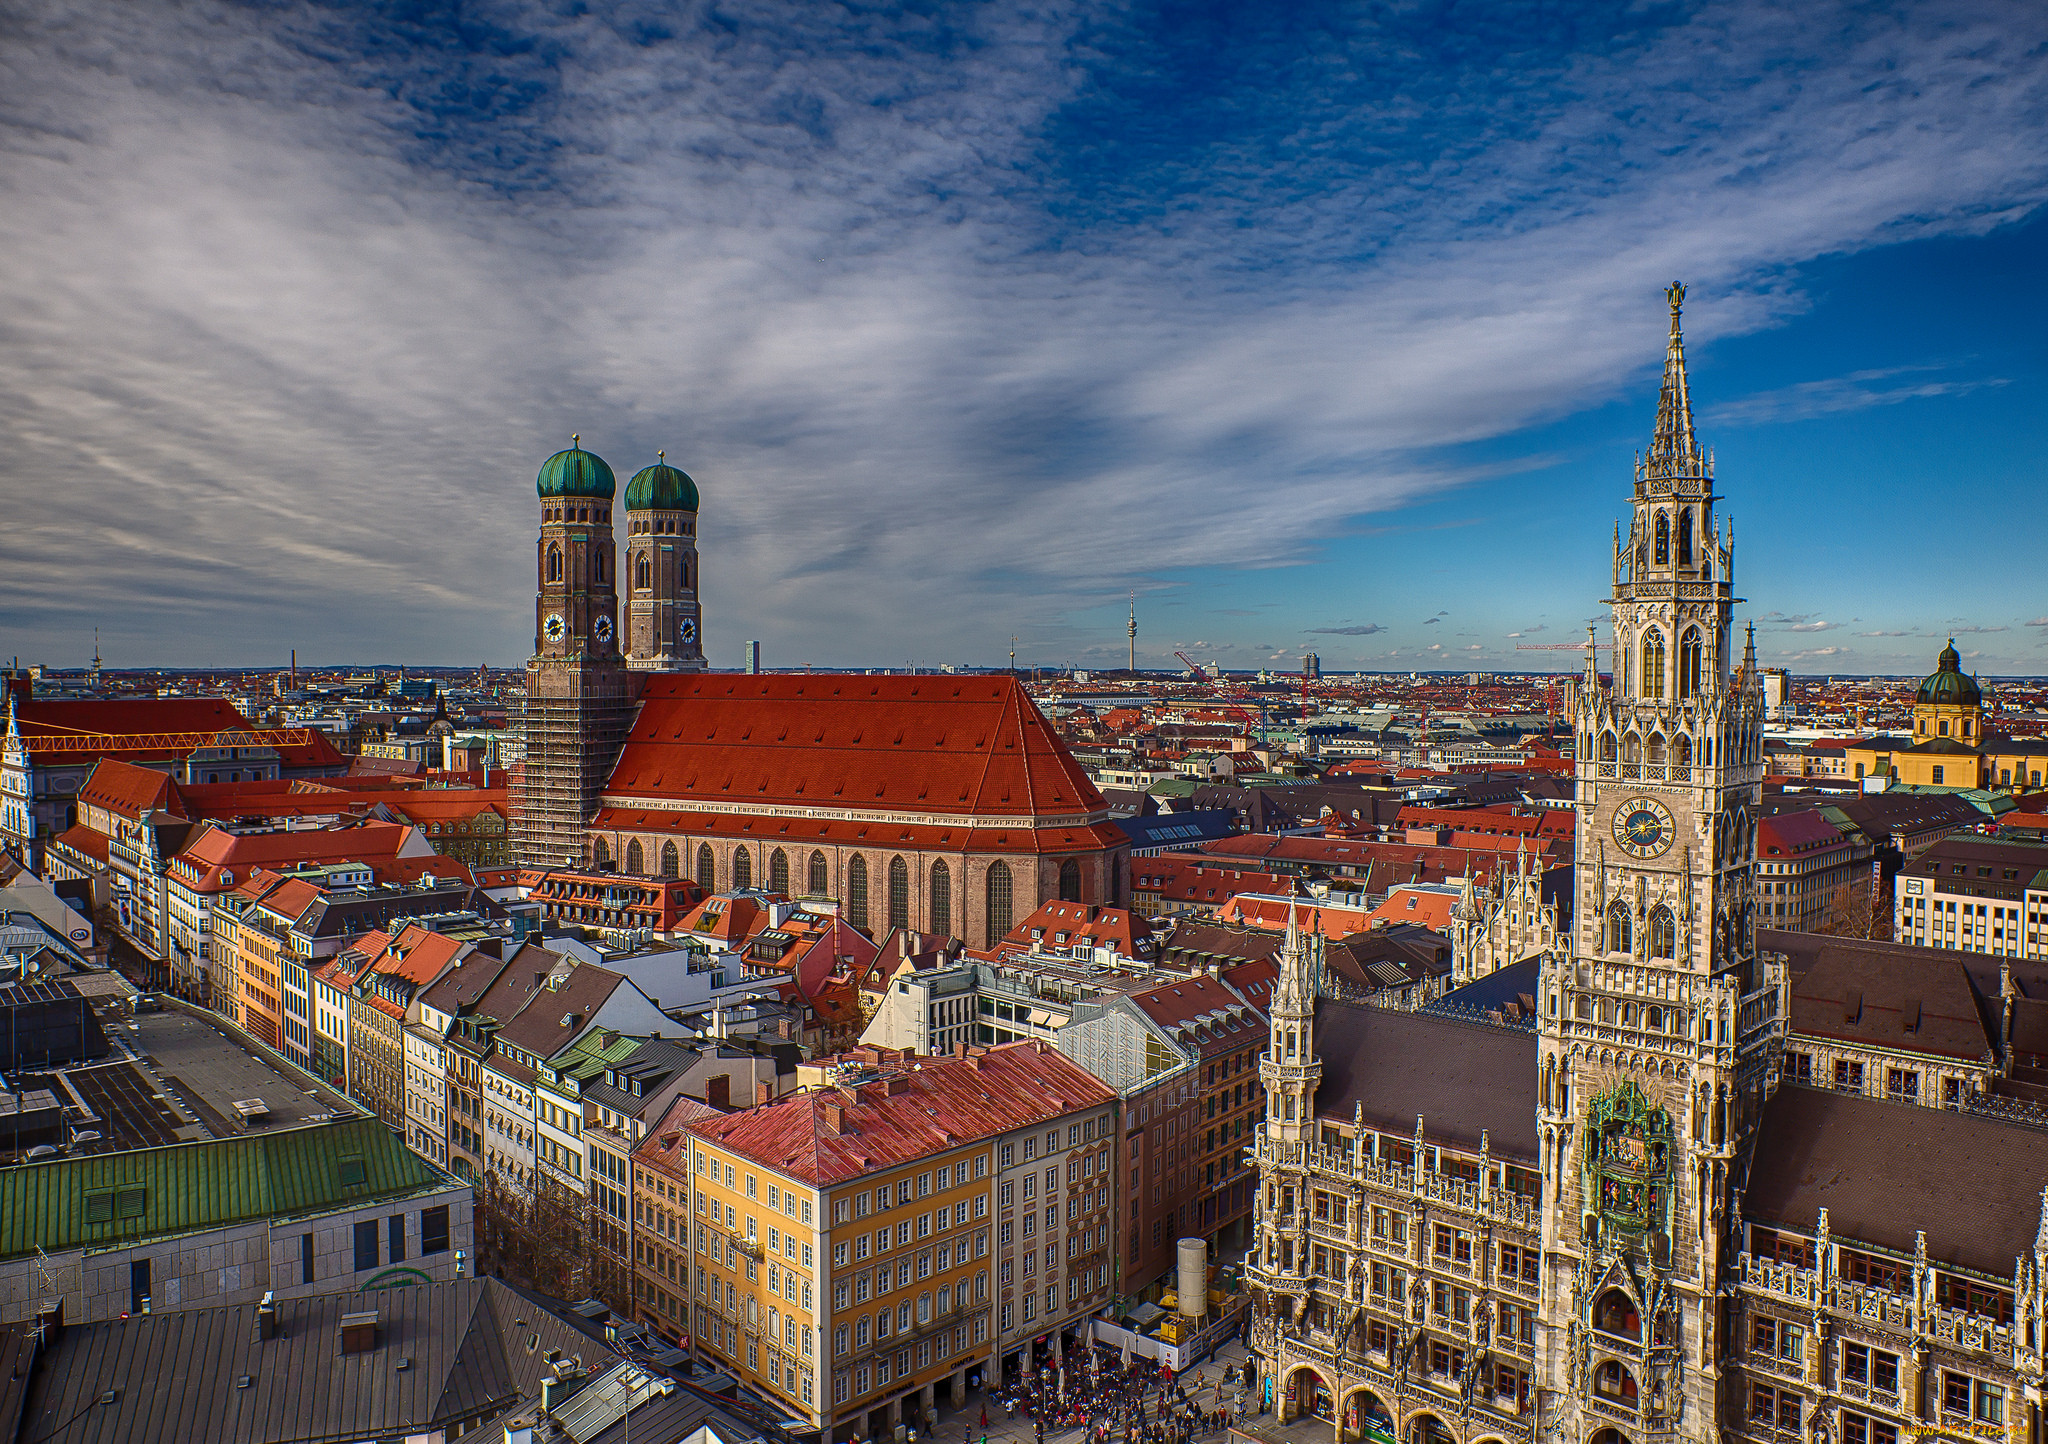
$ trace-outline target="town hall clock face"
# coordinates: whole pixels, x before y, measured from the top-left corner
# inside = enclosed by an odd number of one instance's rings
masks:
[[[560,613],[551,613],[545,618],[544,627],[544,634],[549,642],[561,642],[566,630],[566,625],[564,619]]]
[[[1671,845],[1675,832],[1672,814],[1665,805],[1653,798],[1639,797],[1622,802],[1613,816],[1612,830],[1617,843],[1624,851],[1637,858],[1648,858],[1660,855]]]

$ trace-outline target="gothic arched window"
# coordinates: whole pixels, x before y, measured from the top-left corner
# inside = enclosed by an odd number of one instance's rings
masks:
[[[1641,740],[1635,733],[1631,732],[1623,739],[1622,752],[1623,777],[1639,777],[1642,757]]]
[[[648,554],[643,551],[638,554],[636,562],[635,581],[636,588],[643,591],[651,588],[651,563]]]
[[[1675,916],[1668,907],[1661,905],[1653,910],[1648,921],[1648,939],[1650,955],[1657,958],[1669,959],[1675,957]]]
[[[1690,508],[1682,508],[1678,514],[1677,537],[1677,557],[1679,565],[1690,565],[1693,560],[1693,518]]]
[[[1609,1360],[1602,1363],[1595,1373],[1594,1386],[1597,1394],[1633,1407],[1637,1400],[1638,1390],[1634,1376],[1619,1361]]]
[[[848,920],[853,926],[865,930],[868,926],[868,867],[864,855],[854,854],[847,867],[846,912]]]
[[[593,858],[595,867],[600,870],[610,870],[612,863],[611,852],[606,839],[600,837],[595,840],[593,847]]]
[[[547,550],[546,559],[545,580],[550,583],[559,583],[562,579],[562,554],[558,545],[550,544]]]
[[[626,856],[626,871],[633,875],[641,875],[644,871],[644,851],[640,841],[636,839],[629,843]]]
[[[790,886],[789,861],[786,852],[778,847],[770,856],[768,874],[768,884],[771,891],[785,895],[789,894]]]
[[[952,932],[950,869],[943,859],[932,864],[929,882],[929,913],[930,927],[933,932],[948,935]]]
[[[1653,629],[1645,636],[1642,644],[1641,695],[1644,699],[1657,700],[1665,696],[1665,677],[1666,647],[1661,632]]]
[[[680,875],[680,861],[678,849],[672,841],[663,845],[661,856],[661,876],[665,879],[678,879]]]
[[[751,857],[746,847],[742,846],[735,849],[732,860],[733,891],[748,890],[752,885],[752,874]]]
[[[1078,860],[1068,859],[1062,863],[1059,875],[1059,896],[1062,901],[1073,902],[1081,902],[1081,874]]]
[[[898,854],[889,861],[887,881],[887,923],[890,928],[903,928],[909,925],[909,883],[907,862]]]
[[[1671,752],[1671,763],[1674,768],[1689,771],[1692,760],[1692,748],[1690,740],[1685,734],[1679,734],[1673,740]]]
[[[1662,767],[1666,759],[1666,747],[1665,740],[1660,732],[1653,731],[1648,740],[1645,761],[1652,767]]]
[[[594,583],[603,583],[606,579],[606,563],[605,554],[602,549],[592,551],[592,578]]]
[[[1659,511],[1656,516],[1654,534],[1654,554],[1655,564],[1659,566],[1668,565],[1670,560],[1670,523],[1667,513]]]
[[[1610,730],[1602,733],[1599,745],[1599,761],[1607,763],[1615,762],[1617,755],[1617,746],[1615,734]]]
[[[1632,951],[1632,927],[1628,907],[1618,901],[1609,910],[1607,917],[1606,951],[1617,953],[1627,953]]]
[[[1005,862],[998,861],[991,864],[987,872],[985,887],[985,946],[994,947],[1010,930],[1012,923],[1012,876]]]
[[[696,864],[696,876],[698,884],[708,892],[716,890],[716,869],[715,858],[709,843],[702,843],[698,850]]]
[[[830,887],[828,862],[822,851],[814,851],[810,858],[808,868],[808,893],[814,897],[824,897],[829,893]]]
[[[1594,1306],[1594,1327],[1604,1332],[1640,1342],[1642,1334],[1640,1314],[1633,1302],[1620,1289],[1610,1289],[1599,1297]]]
[[[1683,700],[1698,696],[1702,688],[1704,652],[1701,634],[1697,628],[1689,628],[1684,635],[1680,648],[1678,696]]]

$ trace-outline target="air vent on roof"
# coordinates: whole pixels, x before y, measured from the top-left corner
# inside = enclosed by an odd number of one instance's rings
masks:
[[[1843,1020],[1847,1023],[1855,1023],[1859,1021],[1862,1007],[1863,996],[1861,990],[1852,990],[1845,998],[1843,1008]]]

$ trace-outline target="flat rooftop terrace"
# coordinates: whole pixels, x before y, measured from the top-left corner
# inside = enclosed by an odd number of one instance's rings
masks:
[[[358,1105],[295,1067],[249,1044],[204,1014],[172,1006],[160,1012],[133,1014],[116,998],[95,1005],[113,1053],[95,1062],[23,1073],[9,1081],[24,1089],[49,1088],[69,1110],[69,1154],[77,1156],[271,1131],[362,1114]],[[0,1163],[15,1161],[13,1152],[0,1144]]]

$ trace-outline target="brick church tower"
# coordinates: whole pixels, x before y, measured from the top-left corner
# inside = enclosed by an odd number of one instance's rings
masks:
[[[626,633],[627,666],[635,671],[695,672],[707,667],[701,648],[697,536],[698,490],[689,475],[665,463],[665,454],[658,453],[658,463],[642,470],[628,483],[625,500],[628,528],[626,547],[627,608]]]
[[[585,828],[620,752],[630,711],[629,678],[619,645],[612,509],[617,480],[603,459],[580,448],[580,436],[574,446],[547,459],[536,480],[542,522],[537,547],[537,588],[535,650],[527,665],[524,774],[513,841],[516,859],[524,867],[557,867],[584,863]]]

